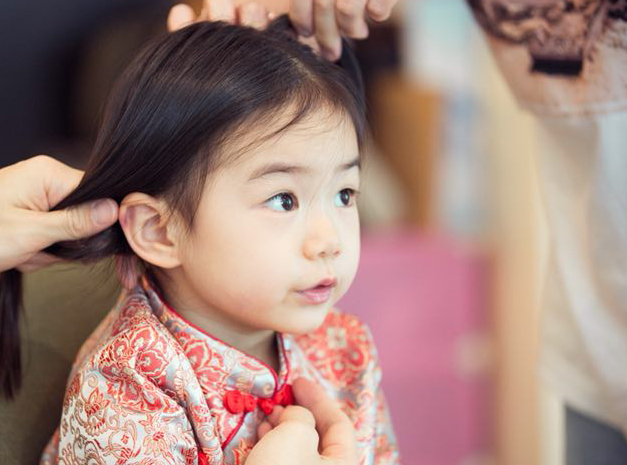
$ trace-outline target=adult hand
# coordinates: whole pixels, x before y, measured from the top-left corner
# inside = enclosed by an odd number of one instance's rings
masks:
[[[118,216],[117,204],[111,198],[97,201],[64,210],[49,212],[50,208],[57,204],[75,188],[81,180],[83,173],[45,155],[40,155],[1,169],[0,170],[0,271],[16,268],[22,271],[30,271],[55,262],[60,259],[39,251],[58,241],[77,239],[93,235],[115,223]]]
[[[357,39],[363,39],[367,37],[369,32],[367,21],[372,20],[379,22],[388,19],[392,9],[398,0],[291,0],[289,6],[289,17],[301,36],[306,37],[314,37],[323,56],[330,60],[338,60],[341,54],[341,37]]]
[[[203,0],[201,11],[197,16],[193,9],[185,3],[178,4],[171,8],[168,18],[168,30],[174,31],[194,22],[201,21],[223,21],[262,29],[266,27],[271,19],[278,14],[287,13],[287,0],[259,0],[255,1],[245,0]]]
[[[388,19],[397,0],[259,0],[255,1],[241,0],[204,0],[201,13],[197,17],[189,5],[179,4],[172,8],[168,20],[169,30],[176,30],[192,22],[200,20],[221,20],[261,28],[265,27],[274,15],[288,13],[291,21],[301,36],[301,40],[316,49],[328,60],[337,60],[341,54],[341,37],[362,39],[368,36],[368,20],[381,21]]]
[[[327,397],[323,390],[315,384],[303,379],[297,379],[293,385],[294,392],[298,405],[285,407],[276,407],[266,421],[259,425],[258,432],[260,439],[251,451],[246,461],[246,465],[315,465],[328,464],[339,465],[357,465],[355,433],[352,423],[332,399]]]

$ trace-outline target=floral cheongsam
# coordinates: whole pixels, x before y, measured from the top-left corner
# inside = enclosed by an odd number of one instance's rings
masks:
[[[257,441],[257,427],[274,405],[292,404],[291,384],[297,377],[305,377],[323,386],[328,395],[337,400],[353,422],[356,431],[360,465],[375,464],[396,464],[400,461],[380,384],[381,374],[372,340],[367,328],[354,317],[332,310],[319,330],[303,336],[277,334],[280,364],[278,373],[262,362],[209,335],[185,320],[164,302],[145,275],[133,290],[123,293],[118,303],[81,349],[67,385],[60,425],[44,452],[40,465],[63,464],[212,465],[243,464],[248,453]]]

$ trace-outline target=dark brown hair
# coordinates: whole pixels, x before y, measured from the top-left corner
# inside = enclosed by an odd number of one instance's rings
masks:
[[[299,43],[287,19],[284,15],[274,21],[265,31],[218,22],[197,23],[153,41],[143,49],[117,82],[109,98],[91,157],[80,185],[53,209],[58,210],[106,197],[120,202],[128,193],[139,192],[165,199],[172,209],[180,213],[190,229],[207,175],[222,158],[218,154],[230,137],[240,130],[276,127],[273,122],[285,107],[293,110],[292,118],[278,130],[263,137],[269,137],[297,123],[314,111],[324,108],[340,113],[352,122],[361,147],[366,126],[363,87],[355,58],[345,42],[339,66],[317,57],[310,48]],[[18,314],[21,303],[21,274],[16,270],[9,270],[0,276],[0,393],[10,399],[20,387],[21,370]],[[128,257],[134,255],[120,226],[116,224],[90,238],[53,244],[45,251],[65,259],[92,262],[109,256]]]

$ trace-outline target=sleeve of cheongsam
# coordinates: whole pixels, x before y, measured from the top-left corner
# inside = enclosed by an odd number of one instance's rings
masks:
[[[77,371],[67,388],[63,408],[57,464],[95,463],[111,465],[124,463],[164,465],[190,465],[198,463],[198,453],[192,428],[185,411],[172,397],[158,387],[153,376],[145,374],[146,366],[159,376],[158,371],[167,367],[167,361],[163,361],[163,367],[159,367],[163,353],[155,352],[134,354],[129,338],[117,337],[93,356],[83,368]]]
[[[367,336],[371,359],[368,378],[371,378],[371,388],[374,395],[375,412],[374,413],[375,422],[374,441],[374,465],[400,465],[399,451],[392,424],[386,399],[381,386],[382,372],[376,347],[371,333],[368,327],[364,326]]]
[[[375,460],[375,465],[396,465],[400,464],[399,452],[391,421],[387,403],[383,391],[379,385],[376,396],[376,401],[377,409],[376,413]]]

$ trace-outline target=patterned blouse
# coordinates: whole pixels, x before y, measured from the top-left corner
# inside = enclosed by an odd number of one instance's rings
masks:
[[[248,453],[257,440],[257,427],[276,403],[286,405],[293,402],[290,386],[295,378],[304,377],[322,385],[329,396],[337,400],[353,422],[356,432],[360,465],[399,464],[398,451],[380,384],[381,374],[370,332],[354,317],[332,310],[319,330],[303,336],[277,335],[280,364],[278,373],[266,364],[209,335],[185,320],[163,301],[145,275],[133,290],[123,293],[117,304],[80,350],[67,385],[60,425],[44,451],[40,465],[115,464],[229,465],[243,464]]]

